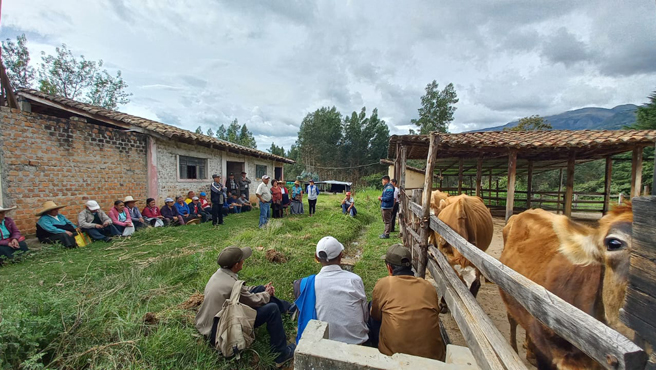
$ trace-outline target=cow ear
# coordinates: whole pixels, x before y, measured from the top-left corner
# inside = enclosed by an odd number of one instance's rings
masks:
[[[553,229],[557,236],[560,242],[559,250],[568,260],[574,264],[579,265],[600,264],[604,262],[603,246],[598,245],[595,229],[589,227],[573,221],[564,215],[560,215],[553,218]]]

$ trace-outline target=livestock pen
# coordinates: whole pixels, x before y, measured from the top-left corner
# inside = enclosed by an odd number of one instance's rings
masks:
[[[401,188],[399,223],[404,244],[412,250],[414,267],[423,278],[427,269],[436,281],[439,296],[445,300],[468,345],[482,369],[526,369],[524,364],[461,281],[442,253],[428,242],[430,233],[436,232],[473,264],[485,277],[510,295],[540,322],[604,367],[610,369],[656,369],[656,357],[649,358],[643,348],[656,345],[656,319],[652,309],[656,306],[656,274],[656,249],[653,243],[656,226],[656,200],[646,197],[634,198],[633,244],[629,282],[624,307],[620,312],[621,321],[636,332],[634,342],[508,267],[468,242],[430,212],[430,201],[435,179],[449,171],[460,177],[458,192],[462,192],[462,180],[467,171],[476,171],[476,195],[482,196],[482,178],[484,172],[508,176],[505,204],[507,221],[515,210],[515,180],[518,173],[528,176],[527,208],[535,207],[531,192],[531,178],[535,173],[565,169],[567,177],[566,188],[562,198],[564,215],[571,215],[574,198],[573,177],[576,164],[594,160],[606,160],[605,190],[603,194],[603,212],[608,212],[610,201],[610,177],[612,169],[612,155],[633,151],[631,197],[641,195],[642,149],[654,145],[656,130],[639,131],[593,131],[495,132],[393,136],[390,140],[388,159],[394,160],[395,175]],[[405,168],[409,159],[427,159],[426,174],[423,189],[405,192]]]

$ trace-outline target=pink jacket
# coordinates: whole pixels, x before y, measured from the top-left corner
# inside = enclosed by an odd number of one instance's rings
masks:
[[[131,223],[131,218],[130,213],[126,210],[128,209],[124,209],[124,211],[127,217],[125,222],[123,222],[119,221],[118,216],[118,212],[116,208],[112,207],[108,214],[109,216],[112,220],[113,224],[125,227],[129,223]]]

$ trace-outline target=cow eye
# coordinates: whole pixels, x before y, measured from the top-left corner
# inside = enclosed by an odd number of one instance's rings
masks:
[[[606,238],[605,240],[605,244],[608,251],[616,251],[624,248],[625,244],[622,240],[615,238],[610,237],[612,238]]]

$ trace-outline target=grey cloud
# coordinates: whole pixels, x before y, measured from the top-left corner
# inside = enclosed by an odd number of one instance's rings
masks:
[[[168,125],[180,126],[181,122],[180,117],[176,115],[169,112],[157,112],[156,114],[159,120],[163,123],[170,124]]]
[[[542,47],[542,55],[544,56],[554,63],[563,63],[566,67],[581,61],[587,60],[590,56],[587,50],[586,44],[578,39],[564,27],[562,27],[544,43]]]

